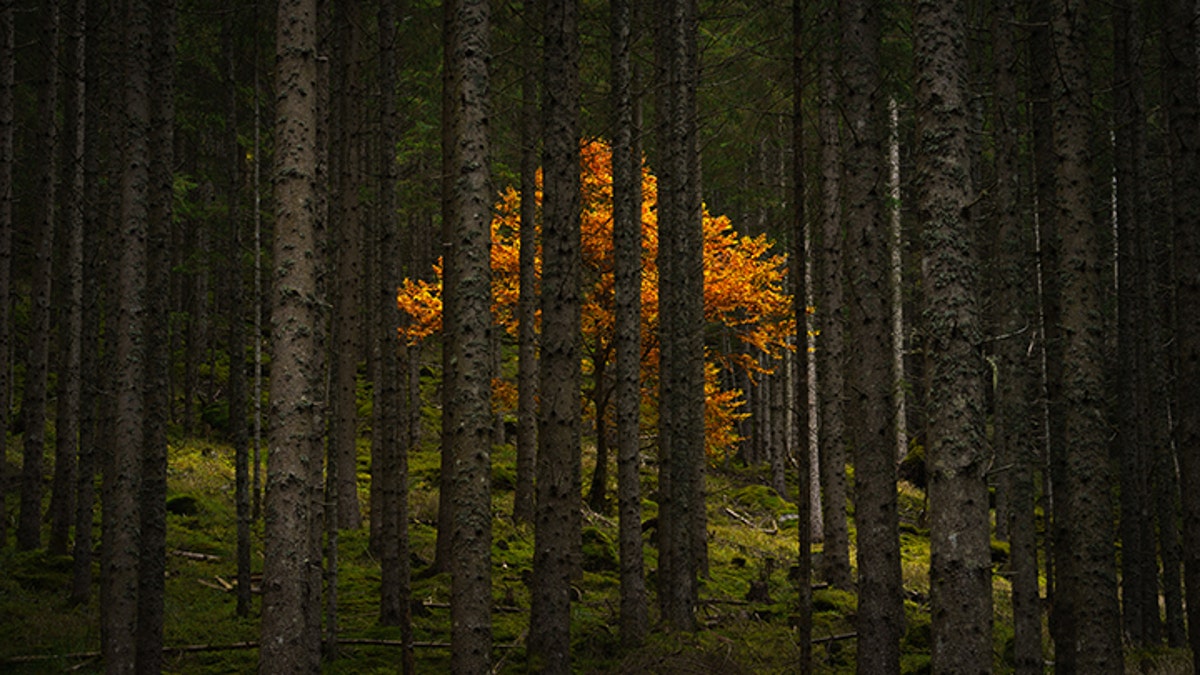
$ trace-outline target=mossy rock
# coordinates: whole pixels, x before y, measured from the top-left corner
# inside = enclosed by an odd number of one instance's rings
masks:
[[[764,485],[749,485],[735,491],[733,495],[733,501],[743,507],[753,512],[768,512],[777,517],[793,508],[773,489]]]
[[[585,527],[582,533],[582,553],[583,559],[582,566],[585,571],[592,572],[619,571],[619,561],[615,545],[607,534],[595,527]]]
[[[166,503],[166,509],[168,513],[180,516],[195,516],[199,514],[201,510],[200,501],[194,496],[186,494],[170,497]]]
[[[844,616],[848,616],[856,613],[857,599],[855,594],[848,591],[831,588],[826,588],[813,591],[812,601],[814,612],[835,612]]]
[[[502,491],[511,491],[515,489],[516,481],[516,471],[515,462],[493,462],[492,467],[491,484],[493,490]]]
[[[926,489],[928,481],[925,459],[925,449],[923,445],[914,445],[901,461],[898,467],[898,477],[903,480],[922,490]]]

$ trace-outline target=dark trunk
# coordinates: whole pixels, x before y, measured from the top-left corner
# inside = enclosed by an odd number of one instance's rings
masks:
[[[930,355],[927,456],[931,559],[932,668],[938,672],[989,673],[992,667],[992,593],[986,450],[983,402],[983,362],[976,349],[981,337],[978,295],[978,257],[974,226],[969,217],[971,194],[967,80],[966,26],[963,3],[919,2],[914,15],[918,156],[918,216],[923,230],[926,345]]]
[[[858,573],[858,673],[881,674],[899,672],[899,642],[904,629],[898,534],[889,299],[890,289],[887,228],[883,215],[886,156],[883,131],[885,107],[880,92],[880,16],[873,4],[856,0],[841,1],[842,57],[845,90],[842,108],[851,133],[844,154],[844,169],[841,179],[845,204],[848,292],[848,336],[859,349],[854,358],[847,359],[846,390],[848,398],[847,418],[857,420],[849,429],[854,450]]]
[[[532,524],[534,517],[534,483],[537,449],[537,389],[538,385],[536,315],[538,304],[535,261],[537,241],[537,205],[535,197],[538,160],[538,64],[540,32],[537,28],[537,0],[526,0],[524,5],[525,23],[529,28],[522,47],[522,59],[524,71],[522,76],[520,186],[521,193],[519,266],[520,270],[518,310],[518,397],[516,452],[516,478],[513,517],[516,522]]]
[[[41,8],[40,46],[44,68],[37,95],[38,120],[41,125],[37,134],[38,151],[43,159],[37,166],[37,201],[30,290],[29,345],[21,410],[23,415],[23,460],[17,533],[17,547],[22,550],[36,549],[41,545],[42,506],[44,487],[45,423],[51,323],[52,264],[55,230],[57,134],[58,42],[59,9],[57,3],[48,3]]]
[[[844,313],[845,307],[841,186],[841,150],[835,69],[838,42],[833,0],[826,0],[821,6],[820,23],[822,27],[818,82],[819,91],[821,242],[817,263],[820,286],[816,314],[820,333],[817,341],[820,427],[820,476],[824,530],[824,541],[819,573],[832,587],[848,590],[852,584],[849,562],[849,539],[846,506],[847,489],[846,476]]]
[[[1200,337],[1195,328],[1200,321],[1200,130],[1200,103],[1197,96],[1197,42],[1194,3],[1178,0],[1166,0],[1163,4],[1163,61],[1169,143],[1173,262],[1175,277],[1175,352],[1177,373],[1174,379],[1177,414],[1176,442],[1182,501],[1184,583],[1186,598],[1188,637],[1193,654],[1200,654],[1200,491],[1194,488],[1200,484]]]
[[[270,383],[271,416],[265,503],[264,569],[259,673],[308,672],[314,667],[313,653],[320,646],[310,628],[306,608],[313,594],[310,536],[316,519],[310,495],[314,463],[319,469],[321,453],[314,402],[321,401],[322,381],[317,333],[321,316],[317,272],[321,243],[316,205],[318,98],[316,43],[317,21],[316,0],[290,0],[279,3],[277,23],[275,202],[274,282],[271,324],[273,355]]]
[[[568,673],[570,668],[570,582],[579,558],[581,471],[580,459],[581,411],[581,269],[581,207],[579,149],[579,35],[577,25],[578,3],[573,0],[547,0],[542,5],[544,17],[542,111],[544,196],[543,200],[542,335],[539,368],[540,398],[535,516],[534,584],[530,620],[529,650],[534,669],[549,673]]]
[[[453,200],[454,265],[457,282],[449,292],[455,294],[453,315],[446,315],[445,334],[452,336],[453,398],[449,401],[455,417],[451,433],[453,494],[451,532],[453,546],[451,600],[451,669],[456,672],[487,672],[491,659],[491,533],[490,452],[493,435],[491,404],[492,329],[489,245],[490,241],[489,101],[490,11],[487,0],[459,0],[453,8],[454,40],[447,44],[449,58],[454,62],[452,83],[455,106],[451,120],[457,152],[450,169],[455,177]]]
[[[64,93],[63,132],[60,146],[62,175],[59,191],[58,233],[59,263],[58,283],[54,289],[58,314],[58,373],[55,461],[50,510],[51,527],[48,549],[54,555],[64,555],[68,552],[70,528],[74,521],[77,486],[75,475],[78,453],[81,378],[80,373],[82,302],[84,183],[84,153],[85,1],[77,0],[65,5],[64,17],[67,46]]]
[[[134,673],[138,648],[139,563],[142,546],[140,503],[145,432],[144,391],[146,372],[144,331],[146,309],[147,239],[151,189],[149,170],[150,144],[152,33],[150,23],[150,8],[145,1],[132,1],[124,18],[126,44],[123,123],[125,130],[122,157],[120,220],[120,251],[115,341],[116,398],[111,461],[105,471],[104,532],[106,546],[101,575],[109,590],[102,594],[103,656],[108,673]]]
[[[645,639],[649,624],[642,538],[640,472],[641,467],[640,428],[641,384],[641,285],[643,257],[641,211],[642,196],[640,152],[636,151],[636,125],[633,62],[631,56],[634,40],[634,3],[630,0],[613,0],[612,63],[614,126],[612,149],[615,329],[615,397],[621,601],[620,612],[622,643],[629,648],[638,645]]]
[[[1100,226],[1091,212],[1093,182],[1090,147],[1092,132],[1086,2],[1057,2],[1052,28],[1056,50],[1054,140],[1056,155],[1056,217],[1062,245],[1059,269],[1049,271],[1058,275],[1063,300],[1060,327],[1063,338],[1062,398],[1064,444],[1060,450],[1064,481],[1055,483],[1056,561],[1060,564],[1055,595],[1056,613],[1064,602],[1074,627],[1074,639],[1065,643],[1056,640],[1056,671],[1089,673],[1121,672],[1120,610],[1117,600],[1111,480],[1103,378],[1104,297],[1101,282]],[[1066,655],[1068,666],[1057,665],[1059,655]]]

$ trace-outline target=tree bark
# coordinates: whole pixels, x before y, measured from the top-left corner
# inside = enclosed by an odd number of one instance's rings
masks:
[[[809,279],[808,223],[805,197],[807,180],[804,123],[804,95],[808,79],[803,59],[805,46],[806,4],[801,0],[792,0],[792,76],[793,80],[792,135],[793,179],[791,200],[794,206],[792,237],[793,242],[791,267],[793,300],[797,331],[795,367],[795,384],[793,388],[796,449],[794,455],[798,461],[796,505],[798,530],[797,601],[797,640],[799,644],[799,674],[808,675],[812,672],[812,526],[813,501],[809,498],[812,491],[810,420],[810,395],[812,388],[809,349],[810,319],[808,311]]]
[[[84,180],[85,17],[86,3],[76,0],[64,6],[66,47],[62,142],[60,143],[62,176],[59,191],[58,231],[56,237],[60,252],[60,269],[55,290],[59,330],[57,371],[58,375],[55,458],[50,510],[51,525],[48,551],[56,555],[64,555],[68,552],[70,528],[74,521],[77,486],[75,475],[78,454],[81,378],[80,374],[82,303]]]
[[[453,137],[458,149],[450,169],[455,177],[453,223],[456,308],[444,332],[453,336],[454,383],[451,404],[455,417],[452,429],[453,481],[451,620],[451,668],[456,672],[487,672],[491,661],[491,534],[490,453],[493,431],[491,408],[492,329],[489,245],[490,241],[489,98],[490,12],[487,0],[461,0],[454,6],[454,41],[449,42],[454,102]]]
[[[1165,0],[1162,6],[1163,58],[1169,142],[1173,264],[1175,275],[1175,355],[1177,368],[1174,393],[1177,409],[1176,441],[1182,504],[1185,605],[1187,609],[1188,638],[1193,654],[1200,654],[1200,492],[1192,487],[1200,484],[1200,339],[1195,330],[1200,314],[1200,181],[1197,177],[1200,170],[1200,108],[1195,85],[1198,71],[1196,50],[1197,42],[1194,3],[1183,0]]]
[[[167,427],[170,407],[169,386],[170,371],[168,322],[169,314],[168,280],[170,272],[170,224],[172,220],[174,191],[174,156],[176,11],[174,0],[158,0],[151,5],[156,28],[152,31],[150,78],[151,95],[149,187],[144,328],[144,430],[141,464],[140,522],[141,534],[139,564],[137,670],[147,675],[162,672],[162,661],[166,555]]]
[[[1037,458],[1034,425],[1029,422],[1035,411],[1032,401],[1037,399],[1033,342],[1036,338],[1036,309],[1028,292],[1028,280],[1035,275],[1031,265],[1035,251],[1031,224],[1024,221],[1019,209],[1023,195],[1018,165],[1021,128],[1018,109],[1017,56],[1013,35],[1016,13],[1015,0],[1004,0],[995,5],[992,17],[995,104],[993,108],[993,124],[996,131],[995,160],[994,224],[990,283],[995,292],[991,324],[997,333],[995,402],[993,443],[998,461],[1012,466],[1003,479],[1010,495],[1008,528],[1013,612],[1013,665],[1015,672],[1030,675],[1043,672],[1042,641],[1042,607],[1039,591],[1035,509]]]
[[[530,621],[529,651],[534,669],[546,673],[568,673],[570,668],[570,582],[579,558],[581,491],[581,269],[581,205],[579,151],[579,63],[578,2],[574,0],[546,0],[543,4],[543,100],[542,107],[543,143],[543,265],[541,289],[542,331],[539,390],[540,394],[535,522],[534,583]]]
[[[1055,517],[1066,540],[1056,540],[1056,562],[1072,561],[1057,575],[1056,604],[1065,603],[1074,625],[1074,639],[1067,643],[1056,641],[1056,653],[1069,652],[1075,669],[1087,673],[1122,672],[1118,602],[1117,598],[1111,487],[1103,379],[1103,337],[1106,327],[1102,319],[1100,228],[1092,215],[1091,95],[1087,46],[1087,2],[1069,0],[1056,3],[1052,24],[1056,53],[1054,135],[1056,157],[1056,218],[1062,242],[1061,267],[1050,272],[1059,276],[1062,300],[1063,372],[1062,387],[1064,480],[1056,485]]]
[[[17,532],[17,545],[20,550],[31,550],[41,546],[41,537],[46,405],[49,368],[49,352],[56,197],[57,115],[59,9],[57,3],[49,3],[41,8],[40,43],[44,69],[38,86],[37,105],[40,127],[37,133],[37,146],[43,160],[38,163],[37,190],[40,195],[36,209],[31,278],[29,348],[21,410],[23,415],[23,459]]]
[[[247,418],[245,287],[243,271],[242,210],[243,155],[238,137],[239,119],[237,63],[239,56],[235,40],[239,11],[230,11],[224,18],[222,28],[222,45],[225,52],[226,136],[224,140],[229,176],[225,187],[228,219],[224,277],[229,319],[228,348],[230,364],[228,381],[229,439],[234,448],[236,531],[237,598],[236,615],[243,617],[249,616],[251,609],[251,546],[250,533],[251,519],[249,437]]]
[[[649,626],[642,532],[640,471],[641,467],[640,411],[641,403],[641,296],[643,253],[641,212],[642,198],[642,165],[640,152],[635,151],[637,136],[632,51],[635,40],[634,23],[635,8],[632,0],[612,0],[612,44],[611,65],[613,88],[614,130],[612,148],[615,330],[615,397],[621,601],[621,641],[627,647],[639,646],[645,639]]]
[[[316,423],[322,386],[317,334],[321,316],[317,276],[320,248],[317,206],[317,107],[316,0],[284,0],[278,5],[277,27],[276,106],[274,287],[271,320],[273,356],[270,383],[271,416],[265,501],[264,571],[259,672],[310,672],[319,641],[310,629],[306,611],[312,592],[310,535],[316,519],[310,496],[313,464],[320,466],[321,446]]]
[[[330,467],[336,466],[336,475],[330,478],[330,489],[336,491],[335,525],[342,529],[356,529],[362,526],[357,489],[357,371],[362,352],[358,317],[360,312],[359,279],[364,274],[362,248],[363,210],[358,197],[361,189],[359,146],[363,72],[360,65],[361,19],[357,2],[335,5],[334,89],[332,135],[336,136],[336,155],[331,157],[332,171],[337,181],[335,204],[337,229],[336,317],[332,324],[331,351]]]
[[[821,46],[818,50],[818,79],[820,146],[820,200],[821,246],[816,256],[820,286],[816,314],[819,330],[817,339],[820,430],[820,477],[824,528],[823,551],[819,565],[819,576],[836,588],[847,590],[852,586],[849,562],[849,540],[847,516],[845,405],[845,304],[844,237],[842,227],[841,176],[842,166],[837,87],[835,68],[838,43],[834,0],[825,0],[820,7]]]
[[[537,432],[538,353],[536,323],[538,303],[535,260],[538,239],[536,189],[538,162],[538,51],[540,32],[537,28],[537,0],[526,0],[523,6],[526,25],[530,27],[522,44],[521,59],[523,63],[520,135],[521,140],[520,179],[521,202],[520,221],[518,328],[518,418],[516,445],[516,481],[513,512],[514,522],[533,523],[534,517],[536,459],[538,443]]]
[[[14,129],[14,103],[16,47],[15,28],[15,1],[5,0],[0,7],[0,187],[0,229],[0,410],[9,410],[12,374],[10,354],[10,330],[9,325],[13,219]],[[7,459],[0,461],[0,548],[7,546],[9,517],[6,503]],[[0,457],[7,458],[7,420],[5,420],[4,433],[0,433]]]
[[[891,360],[887,231],[883,216],[886,152],[883,145],[884,109],[880,91],[880,14],[868,1],[842,0],[841,9],[845,116],[850,135],[841,182],[845,201],[848,291],[848,333],[861,352],[847,360],[848,413],[857,423],[850,430],[854,451],[859,605],[858,610],[858,673],[882,674],[899,672],[899,643],[904,624],[899,553]]]
[[[152,30],[150,26],[150,9],[145,0],[132,0],[124,17],[126,45],[123,125],[126,130],[122,155],[120,219],[120,260],[115,344],[116,394],[112,457],[105,475],[104,538],[107,542],[101,574],[109,589],[102,602],[103,656],[108,673],[135,673],[138,644],[139,559],[142,547],[140,503],[144,441],[144,387],[146,372],[145,303],[148,223],[151,191],[149,170],[150,144]]]
[[[1148,361],[1149,350],[1156,348],[1149,338],[1158,336],[1152,325],[1151,296],[1141,297],[1144,275],[1153,278],[1153,270],[1140,267],[1144,259],[1142,230],[1147,226],[1142,184],[1146,150],[1143,133],[1145,106],[1140,59],[1142,39],[1140,13],[1128,0],[1123,0],[1114,7],[1113,59],[1114,65],[1114,138],[1115,226],[1117,234],[1117,353],[1121,355],[1115,375],[1116,392],[1116,453],[1120,469],[1119,534],[1122,543],[1120,584],[1123,633],[1135,647],[1145,647],[1161,642],[1162,624],[1159,614],[1159,592],[1156,535],[1151,487],[1155,473],[1142,467],[1154,467],[1150,423],[1154,416],[1148,404],[1150,367]]]
[[[408,533],[408,477],[407,462],[411,432],[405,428],[409,421],[408,408],[419,405],[419,401],[407,401],[409,369],[416,368],[413,351],[397,340],[400,318],[396,300],[396,291],[405,258],[396,214],[397,64],[397,20],[404,12],[404,6],[394,0],[381,0],[378,14],[381,103],[378,145],[379,189],[377,229],[380,270],[377,298],[379,304],[377,336],[380,364],[375,403],[377,424],[372,435],[373,452],[382,452],[381,539],[381,571],[380,624],[400,626],[402,643],[401,673],[409,675],[415,672],[412,647],[411,588]]]
[[[932,667],[939,672],[988,673],[992,665],[990,524],[988,509],[983,400],[983,362],[977,347],[981,338],[978,298],[977,245],[969,212],[971,157],[968,150],[967,67],[965,18],[962,4],[925,1],[916,4],[914,18],[918,153],[918,216],[923,229],[925,312],[930,368],[928,447],[931,568]]]
[[[660,475],[660,558],[659,585],[664,621],[677,630],[694,631],[698,576],[705,544],[696,525],[705,519],[702,474],[704,460],[703,267],[696,114],[698,8],[693,0],[668,0],[659,6],[655,33],[659,76],[657,111],[661,152],[659,182],[660,409],[659,413]]]

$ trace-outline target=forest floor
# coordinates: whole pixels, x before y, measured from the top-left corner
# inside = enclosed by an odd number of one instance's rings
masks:
[[[794,625],[797,595],[789,574],[798,553],[795,507],[761,484],[763,476],[747,469],[715,468],[708,472],[709,574],[701,583],[700,630],[693,635],[655,631],[637,651],[622,650],[617,632],[619,599],[615,517],[584,512],[584,576],[578,584],[581,599],[572,605],[573,667],[578,673],[720,673],[724,675],[793,673],[799,652]],[[168,673],[252,673],[257,667],[258,595],[251,618],[237,618],[232,584],[236,577],[233,449],[200,440],[171,446],[169,478],[168,555],[165,618]],[[71,608],[64,603],[71,572],[71,559],[51,557],[42,551],[17,553],[10,547],[0,552],[0,670],[9,673],[100,672],[98,602]],[[529,591],[524,582],[532,565],[533,532],[510,521],[514,457],[512,446],[499,446],[494,454],[493,600],[496,673],[525,673],[524,643],[528,628]],[[322,670],[326,673],[392,673],[397,672],[399,628],[378,626],[379,562],[368,550],[366,527],[340,534],[338,592],[339,652]],[[426,449],[411,456],[411,539],[415,579],[413,587],[417,672],[449,672],[449,575],[419,576],[434,555],[439,455]],[[901,538],[907,626],[902,645],[904,673],[929,672],[928,544],[923,492],[902,481],[900,492]],[[818,586],[814,592],[814,660],[817,673],[854,672],[854,594]],[[1011,606],[1003,569],[1007,551],[1004,543],[994,543],[995,671],[1004,673],[1011,635]],[[1128,672],[1155,673],[1190,672],[1190,663],[1178,652],[1131,655]],[[261,570],[261,521],[255,526],[253,568]],[[647,534],[647,570],[655,569],[657,552]],[[766,581],[766,594],[748,594],[755,581]],[[366,499],[365,458],[360,464],[363,503]],[[646,500],[644,518],[655,516],[655,503]],[[652,494],[652,472],[645,473],[645,494]]]

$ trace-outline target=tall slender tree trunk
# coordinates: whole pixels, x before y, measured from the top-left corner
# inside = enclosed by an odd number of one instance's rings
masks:
[[[1062,393],[1063,342],[1060,327],[1061,303],[1061,285],[1058,275],[1061,245],[1055,205],[1056,200],[1055,153],[1053,137],[1052,93],[1054,50],[1050,26],[1052,3],[1036,0],[1027,0],[1026,5],[1030,28],[1028,53],[1030,113],[1033,141],[1035,223],[1037,232],[1039,294],[1039,314],[1043,345],[1040,377],[1044,388],[1044,407],[1040,414],[1044,431],[1044,448],[1041,456],[1045,464],[1044,511],[1049,513],[1046,571],[1046,598],[1050,608],[1049,632],[1054,643],[1068,645],[1074,641],[1074,626],[1067,599],[1057,598],[1057,580],[1070,563],[1069,558],[1060,559],[1061,550],[1057,542],[1065,540],[1068,523],[1060,520],[1055,506],[1059,496],[1059,488],[1065,479],[1061,448],[1064,444]],[[1055,668],[1071,669],[1073,654],[1070,650],[1056,651],[1054,656]]]
[[[487,0],[458,0],[452,18],[454,40],[447,45],[452,60],[454,111],[451,121],[457,150],[450,169],[455,177],[453,220],[455,283],[454,314],[446,316],[445,333],[453,336],[454,383],[451,403],[455,418],[451,433],[453,458],[453,514],[450,533],[453,543],[451,602],[451,668],[456,672],[486,672],[491,660],[491,533],[490,450],[493,437],[491,406],[492,326],[489,247],[490,241],[489,99],[490,9]]]
[[[697,525],[705,519],[702,475],[704,458],[703,267],[696,106],[696,91],[698,76],[698,9],[694,0],[669,0],[659,5],[655,38],[660,80],[657,109],[661,153],[659,182],[660,412],[660,493],[665,494],[660,507],[660,552],[659,591],[665,622],[678,630],[695,630],[695,609],[698,598],[698,577],[706,544]]]
[[[977,245],[968,213],[972,202],[968,137],[966,26],[963,4],[927,1],[916,4],[914,17],[918,153],[918,215],[925,235],[924,284],[930,368],[928,455],[931,550],[932,665],[938,672],[987,673],[992,665],[990,529],[983,412],[983,363],[977,348],[981,334],[978,300]]]
[[[516,444],[516,480],[513,517],[516,522],[532,523],[534,519],[535,482],[537,447],[537,388],[538,384],[536,316],[538,301],[535,261],[538,238],[536,188],[538,161],[538,64],[540,32],[537,28],[537,0],[526,0],[523,5],[526,25],[530,27],[521,48],[521,58],[524,69],[521,86],[520,159],[520,188],[521,194],[519,247],[518,352],[518,420]]]
[[[1057,575],[1056,604],[1065,602],[1075,627],[1074,639],[1068,643],[1056,642],[1056,654],[1071,653],[1078,673],[1122,672],[1119,609],[1117,598],[1111,484],[1104,397],[1102,350],[1105,326],[1102,317],[1100,229],[1092,214],[1091,95],[1087,46],[1087,2],[1068,0],[1056,3],[1052,24],[1057,57],[1054,126],[1057,195],[1056,216],[1062,240],[1062,256],[1057,274],[1061,283],[1063,352],[1062,404],[1065,443],[1063,447],[1064,481],[1056,485],[1055,518],[1065,526],[1055,532],[1066,537],[1056,541],[1056,560],[1061,566],[1068,558],[1072,561]]]
[[[115,344],[116,394],[112,457],[105,473],[104,538],[107,543],[101,574],[109,589],[102,601],[103,657],[108,673],[135,673],[138,647],[139,560],[142,549],[140,502],[145,431],[144,386],[146,375],[145,295],[148,256],[147,241],[151,188],[149,170],[150,151],[151,87],[150,61],[153,54],[150,9],[146,0],[130,0],[124,19],[126,43],[123,122],[126,131],[122,151],[120,222],[121,233]]]
[[[793,239],[791,272],[797,335],[795,373],[795,384],[793,388],[796,447],[794,454],[798,462],[796,505],[798,530],[797,601],[797,640],[799,644],[799,674],[806,675],[812,672],[812,549],[813,535],[812,520],[813,502],[809,499],[813,488],[810,467],[813,457],[810,446],[810,397],[811,389],[808,342],[810,320],[808,312],[809,282],[808,220],[806,206],[806,148],[804,128],[804,94],[808,80],[803,59],[805,46],[806,4],[801,0],[792,0],[792,149],[793,163],[792,167]]]
[[[64,555],[68,552],[70,528],[74,521],[77,482],[75,476],[78,452],[81,378],[80,373],[82,302],[84,183],[84,146],[85,2],[76,0],[63,6],[67,51],[66,58],[62,141],[60,145],[62,177],[59,192],[58,232],[56,236],[61,253],[56,293],[58,314],[58,375],[55,458],[50,510],[51,528],[48,550],[55,555]]]
[[[400,626],[402,643],[401,673],[409,675],[415,672],[412,642],[411,589],[408,532],[408,477],[407,462],[411,432],[404,428],[410,423],[409,408],[420,404],[408,400],[408,371],[417,367],[413,360],[416,353],[397,340],[400,318],[396,300],[396,291],[405,258],[396,212],[397,66],[397,23],[405,7],[394,0],[381,0],[378,13],[381,102],[378,146],[379,192],[377,227],[380,273],[376,299],[379,304],[377,337],[380,363],[375,405],[378,422],[371,440],[383,455],[381,554],[380,624]]]
[[[820,146],[820,249],[816,254],[820,290],[816,310],[819,332],[817,340],[817,375],[820,391],[818,409],[820,420],[820,477],[824,528],[823,551],[819,565],[819,575],[834,587],[845,590],[851,587],[847,510],[845,407],[845,284],[841,188],[841,150],[835,69],[838,40],[834,0],[824,0],[820,7],[821,46],[818,50],[818,79]]]
[[[1042,644],[1042,608],[1039,589],[1035,510],[1037,456],[1033,425],[1030,421],[1036,396],[1035,364],[1031,357],[1036,321],[1035,310],[1028,292],[1028,281],[1033,275],[1031,260],[1034,252],[1033,229],[1019,211],[1022,193],[1018,165],[1018,144],[1021,128],[1018,109],[1017,55],[1012,28],[1017,16],[1014,0],[1003,0],[994,6],[991,29],[994,67],[995,189],[994,196],[995,222],[990,284],[995,290],[991,323],[999,334],[996,349],[997,367],[993,443],[998,459],[1013,466],[1004,479],[1009,493],[1009,534],[1013,614],[1013,664],[1015,672],[1032,675],[1043,671]]]
[[[271,325],[273,352],[270,383],[271,418],[265,501],[264,572],[259,673],[308,672],[313,668],[313,652],[320,646],[310,629],[305,608],[312,595],[310,535],[315,521],[310,493],[314,463],[319,466],[321,454],[314,403],[321,400],[322,387],[317,332],[321,316],[317,274],[320,252],[316,190],[317,166],[317,0],[283,0],[278,6],[277,27],[276,106],[274,286]]]
[[[848,413],[858,422],[850,428],[854,450],[859,604],[858,609],[858,673],[881,674],[899,672],[899,644],[904,625],[900,570],[895,461],[893,386],[890,338],[888,240],[883,212],[886,184],[883,168],[887,157],[883,143],[884,109],[880,91],[880,16],[870,2],[842,0],[841,9],[844,97],[843,108],[850,134],[841,181],[845,200],[848,292],[848,334],[860,351],[847,362]]]
[[[50,2],[41,8],[40,49],[44,69],[38,86],[37,103],[40,126],[36,141],[43,160],[38,164],[37,187],[40,198],[37,206],[31,279],[29,348],[22,405],[24,434],[20,505],[17,529],[17,545],[22,551],[38,548],[41,542],[46,404],[51,323],[51,304],[56,196],[57,116],[59,6]]]
[[[455,464],[453,434],[457,424],[456,394],[457,378],[454,357],[458,335],[444,328],[457,320],[458,284],[455,223],[459,222],[456,210],[459,205],[454,197],[459,163],[455,121],[459,104],[455,97],[459,63],[454,57],[453,47],[459,40],[457,33],[460,27],[455,17],[461,0],[443,0],[443,39],[441,141],[442,158],[441,193],[441,258],[443,265],[443,325],[442,338],[441,451],[439,481],[439,499],[435,559],[431,569],[441,572],[449,571],[454,554],[452,532],[454,517],[454,470]]]
[[[544,0],[543,5],[543,203],[542,330],[539,389],[540,397],[535,523],[534,582],[530,620],[530,654],[535,669],[549,674],[570,672],[570,582],[579,558],[581,491],[581,272],[580,268],[581,226],[579,144],[579,41],[577,0]]]
[[[152,31],[150,77],[151,97],[149,187],[144,328],[144,425],[140,506],[141,545],[139,562],[137,671],[148,675],[162,672],[166,559],[166,509],[170,363],[168,325],[169,311],[168,284],[160,282],[170,275],[170,229],[172,220],[174,191],[173,176],[175,101],[174,79],[176,30],[175,0],[157,0],[151,5],[156,29]]]
[[[1193,487],[1200,484],[1200,337],[1195,328],[1200,321],[1200,162],[1200,104],[1196,90],[1197,72],[1197,33],[1194,3],[1183,0],[1164,0],[1162,6],[1163,56],[1169,143],[1173,264],[1175,276],[1175,342],[1176,357],[1175,398],[1177,409],[1176,443],[1182,499],[1183,544],[1185,603],[1187,610],[1188,639],[1194,655],[1200,654],[1200,492]]]
[[[1154,503],[1151,497],[1155,470],[1145,471],[1143,467],[1153,467],[1152,433],[1147,422],[1155,418],[1147,403],[1150,372],[1148,352],[1155,347],[1148,337],[1157,335],[1151,324],[1153,297],[1142,297],[1143,275],[1153,276],[1153,270],[1139,267],[1144,259],[1142,230],[1147,227],[1142,184],[1146,150],[1143,138],[1144,101],[1141,66],[1141,13],[1128,1],[1123,0],[1114,7],[1113,61],[1114,65],[1114,134],[1115,228],[1117,232],[1117,353],[1122,355],[1116,371],[1116,453],[1120,469],[1119,534],[1122,543],[1120,584],[1123,632],[1134,646],[1145,647],[1161,642],[1162,624],[1159,615],[1159,592]]]
[[[641,518],[640,470],[641,466],[640,412],[641,402],[641,297],[643,254],[641,213],[642,195],[641,153],[636,151],[636,126],[633,59],[635,3],[630,0],[612,0],[612,67],[614,128],[612,148],[615,330],[615,397],[621,601],[621,643],[630,647],[638,645],[645,639],[649,626]]]
[[[226,194],[228,221],[224,278],[226,286],[225,294],[228,299],[229,328],[228,347],[230,364],[228,381],[229,437],[234,447],[236,528],[237,600],[236,612],[238,616],[249,616],[251,609],[251,519],[249,437],[247,418],[245,288],[242,259],[243,248],[242,221],[243,154],[239,140],[238,85],[237,67],[239,54],[236,48],[235,32],[240,13],[232,10],[224,18],[222,28],[222,42],[226,57],[225,78],[227,102],[225,147],[229,173]]]
[[[362,238],[364,208],[360,203],[359,149],[362,108],[360,49],[362,20],[357,3],[335,4],[334,90],[331,104],[334,122],[331,134],[336,136],[335,155],[331,157],[332,173],[337,180],[336,197],[331,207],[336,206],[337,238],[336,309],[331,333],[331,418],[329,443],[331,469],[336,463],[336,475],[330,478],[330,489],[336,492],[335,526],[345,529],[356,529],[362,525],[357,490],[357,372],[361,354],[359,321],[360,303],[359,293],[360,277],[364,274],[361,242]]]
[[[14,103],[16,47],[15,36],[15,1],[4,0],[0,7],[0,410],[10,410],[11,375],[9,315],[13,220],[14,119]],[[7,459],[0,461],[0,548],[7,545],[9,519],[6,503]],[[0,457],[7,458],[7,423],[4,433],[0,433]]]
[[[84,201],[92,206],[84,212],[83,277],[80,370],[82,374],[80,405],[79,450],[76,472],[77,484],[71,604],[85,604],[91,599],[93,578],[93,533],[95,518],[95,480],[105,430],[102,425],[104,416],[98,406],[100,392],[105,390],[104,383],[111,381],[111,369],[100,367],[111,352],[111,331],[102,349],[101,316],[103,309],[116,313],[111,304],[105,308],[102,298],[114,284],[104,282],[103,251],[113,239],[111,232],[117,228],[106,228],[112,198],[106,199],[101,192],[101,147],[107,135],[101,133],[102,121],[111,121],[105,113],[111,106],[110,94],[100,84],[99,72],[104,56],[100,31],[104,9],[97,2],[85,2],[85,90]]]

